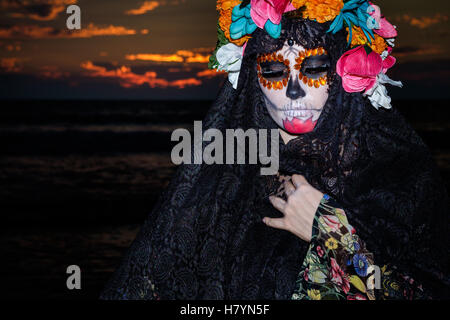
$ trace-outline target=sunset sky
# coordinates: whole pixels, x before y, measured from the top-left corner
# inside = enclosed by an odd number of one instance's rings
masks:
[[[208,58],[216,42],[217,13],[214,0],[156,0],[146,1],[126,0],[0,0],[0,99],[214,99],[224,76],[206,69]],[[383,14],[398,27],[399,34],[393,54],[399,62],[390,72],[392,79],[404,81],[405,89],[392,89],[393,98],[429,99],[434,98],[450,98],[450,58],[450,31],[449,26],[450,4],[448,0],[379,0],[374,2],[380,6]],[[81,9],[81,31],[71,31],[66,29],[66,7],[76,3]]]

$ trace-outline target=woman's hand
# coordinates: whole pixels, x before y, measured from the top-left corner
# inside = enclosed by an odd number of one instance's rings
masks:
[[[292,175],[292,183],[288,181],[285,184],[285,192],[287,196],[287,201],[284,200],[278,197],[272,196],[269,199],[274,207],[284,214],[284,218],[273,218],[265,217],[262,222],[271,227],[288,231],[305,241],[310,242],[312,234],[312,228],[315,215],[321,200],[325,194],[312,187],[304,177],[300,175]]]

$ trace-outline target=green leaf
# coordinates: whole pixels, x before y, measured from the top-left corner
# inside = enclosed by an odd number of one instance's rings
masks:
[[[368,47],[367,43],[365,46],[364,44],[364,48],[365,50],[367,55],[368,55],[373,51],[370,47],[369,45]]]
[[[228,44],[229,42],[225,35],[225,34],[220,27],[219,23],[217,26],[217,31],[218,39],[216,45],[216,47],[209,60],[208,67],[210,69],[214,69],[218,67],[219,65],[216,56],[217,51],[224,45]]]

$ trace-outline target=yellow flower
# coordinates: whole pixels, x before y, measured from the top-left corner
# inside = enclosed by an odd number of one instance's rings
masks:
[[[336,239],[332,237],[328,239],[325,243],[325,245],[328,249],[333,250],[337,249],[338,247],[338,243]]]
[[[339,14],[344,5],[343,0],[306,0],[305,3],[306,8],[302,16],[311,20],[315,20],[320,23],[324,23],[325,22],[334,20]]]
[[[239,46],[241,46],[250,39],[250,36],[245,36],[239,39],[232,39],[230,35],[230,26],[232,22],[232,11],[235,6],[241,4],[242,0],[218,0],[217,3],[216,8],[219,13],[219,25],[221,29],[224,33],[227,39],[231,42]]]
[[[374,51],[379,54],[381,54],[387,47],[386,40],[385,42],[384,38],[376,34],[374,34],[374,39],[371,39],[372,43],[370,44],[367,38],[364,33],[360,27],[353,26],[352,31],[352,40],[351,45],[352,47],[362,45],[366,45],[366,44]],[[347,39],[348,42],[349,37],[349,33]],[[349,29],[347,27],[347,33]]]
[[[319,290],[313,289],[308,289],[307,292],[309,297],[313,300],[321,300],[321,295]]]

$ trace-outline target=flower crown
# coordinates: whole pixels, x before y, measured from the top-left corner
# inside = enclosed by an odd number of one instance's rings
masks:
[[[394,65],[396,60],[391,54],[397,32],[395,26],[391,25],[381,14],[379,7],[366,0],[217,0],[217,9],[219,13],[217,46],[210,59],[209,68],[228,72],[228,79],[236,90],[243,55],[246,45],[252,34],[257,28],[263,29],[274,38],[279,38],[281,33],[281,21],[283,13],[295,11],[300,17],[323,23],[332,21],[327,32],[334,34],[346,27],[348,34],[347,38],[349,50],[342,55],[336,64],[336,71],[341,76],[344,90],[348,92],[362,92],[370,101],[375,108],[383,107],[391,109],[391,99],[387,94],[385,83],[401,87],[403,83],[391,80],[385,72]]]

